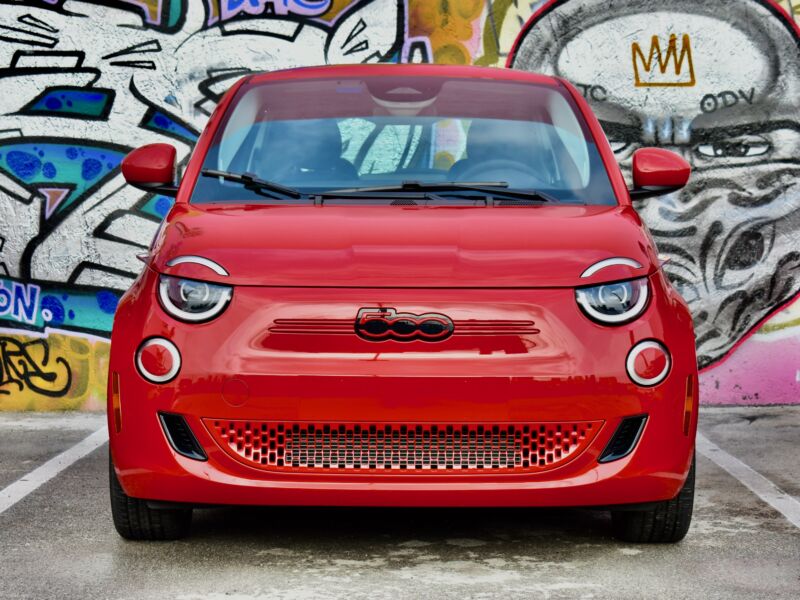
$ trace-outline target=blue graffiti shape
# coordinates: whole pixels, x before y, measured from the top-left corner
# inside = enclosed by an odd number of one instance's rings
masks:
[[[167,115],[155,110],[149,118],[145,117],[143,124],[145,128],[166,133],[190,142],[195,142],[198,136],[196,134]]]
[[[96,178],[103,169],[103,165],[98,159],[88,158],[83,161],[81,169],[81,177],[85,180],[91,180]]]
[[[108,314],[113,314],[116,310],[120,298],[112,292],[104,290],[101,291],[97,292],[96,296],[98,307],[99,305],[100,310]]]
[[[157,214],[163,218],[168,212],[172,206],[173,202],[172,199],[163,196],[159,196],[156,202],[154,207]]]
[[[58,325],[64,323],[65,309],[61,302],[54,295],[47,295],[42,298],[41,304],[41,308],[43,319],[53,325]],[[49,315],[44,312],[49,310]],[[50,317],[48,321],[46,315]]]
[[[0,171],[4,171],[29,184],[60,184],[71,189],[70,193],[57,207],[56,214],[60,213],[82,198],[85,192],[111,175],[118,167],[124,155],[124,151],[100,146],[65,144],[54,142],[29,143],[12,141],[6,144],[4,139],[0,144],[5,152],[0,160]]]
[[[31,153],[23,151],[9,151],[6,156],[6,162],[12,173],[21,179],[26,181],[30,180],[38,174],[42,165],[41,160],[35,155]]]
[[[56,114],[60,117],[87,119],[106,119],[113,103],[114,93],[111,89],[96,89],[68,88],[52,88],[45,91],[30,104],[21,110],[20,114]]]
[[[159,195],[151,198],[140,208],[145,213],[156,217],[160,219],[163,219],[169,211],[173,204],[174,200],[171,198]]]

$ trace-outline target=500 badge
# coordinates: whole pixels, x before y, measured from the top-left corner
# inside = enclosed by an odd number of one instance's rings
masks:
[[[454,330],[454,322],[445,315],[437,313],[414,314],[397,312],[394,308],[362,308],[358,311],[355,323],[355,333],[363,339],[376,342],[389,340],[402,341],[412,341],[419,340],[433,342],[441,341],[451,336]]]

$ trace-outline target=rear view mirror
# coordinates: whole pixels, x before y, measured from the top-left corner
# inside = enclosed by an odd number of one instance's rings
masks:
[[[673,192],[685,186],[689,179],[691,168],[687,161],[674,152],[658,148],[643,148],[636,151],[633,155],[633,188],[629,190],[631,198],[635,200],[656,196]]]
[[[127,183],[141,190],[158,193],[168,196],[175,196],[178,192],[175,184],[176,150],[171,144],[155,143],[142,146],[130,152],[123,160],[121,164],[122,173]]]

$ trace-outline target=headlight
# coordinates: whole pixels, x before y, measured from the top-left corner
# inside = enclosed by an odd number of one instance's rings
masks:
[[[161,275],[159,283],[159,297],[162,307],[172,316],[180,320],[194,322],[206,321],[214,318],[223,312],[232,297],[232,288],[228,286],[213,284],[201,281],[177,278]]]
[[[609,283],[585,288],[577,288],[576,293],[576,299],[579,305],[587,316],[596,321],[605,324],[620,324],[634,319],[642,313],[648,301],[649,291],[647,278],[641,278],[635,280]]]

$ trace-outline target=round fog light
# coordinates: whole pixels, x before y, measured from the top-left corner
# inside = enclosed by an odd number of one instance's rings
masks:
[[[668,350],[659,342],[652,340],[646,340],[635,345],[629,353],[626,362],[626,370],[631,380],[641,386],[647,387],[657,385],[665,379],[671,367],[671,360]]]
[[[153,383],[165,383],[173,379],[177,374],[181,365],[180,353],[175,345],[167,339],[155,337],[145,340],[140,346],[136,354],[136,366],[142,376]]]

